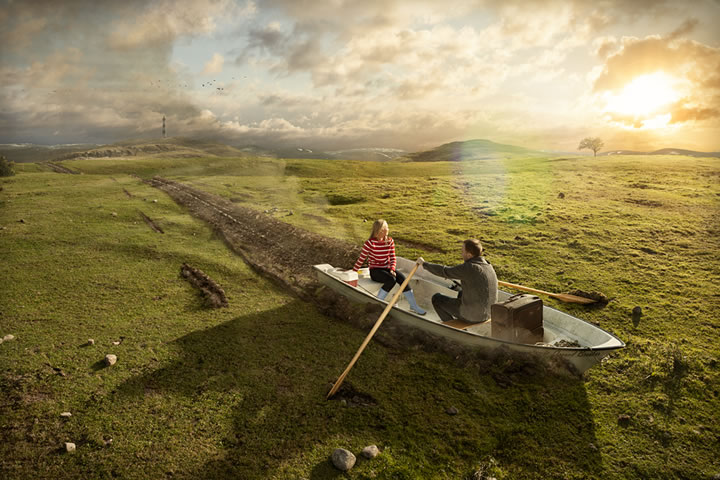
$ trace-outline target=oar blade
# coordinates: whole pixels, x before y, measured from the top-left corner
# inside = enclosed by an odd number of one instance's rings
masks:
[[[589,304],[596,303],[597,300],[589,298],[568,294],[556,294],[552,296],[561,300],[568,303]]]

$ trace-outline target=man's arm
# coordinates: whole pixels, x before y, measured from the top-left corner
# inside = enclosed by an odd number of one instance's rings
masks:
[[[451,279],[458,279],[462,280],[465,275],[466,268],[464,263],[456,266],[450,267],[442,265],[429,263],[423,263],[423,268],[427,271],[433,274],[444,278]]]

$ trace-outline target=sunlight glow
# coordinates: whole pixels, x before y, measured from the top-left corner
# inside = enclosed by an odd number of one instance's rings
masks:
[[[615,95],[609,93],[605,95],[606,105],[606,111],[624,116],[634,117],[634,123],[636,128],[642,124],[642,128],[661,128],[667,126],[671,118],[668,108],[679,99],[680,95],[675,87],[677,83],[675,79],[662,72],[657,72],[652,74],[645,75],[634,78],[619,94]]]

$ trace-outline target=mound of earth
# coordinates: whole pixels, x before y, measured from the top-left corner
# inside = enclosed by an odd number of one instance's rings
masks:
[[[211,307],[215,308],[228,307],[228,302],[224,290],[215,282],[202,271],[184,263],[181,267],[181,276],[190,282],[192,286],[200,290],[206,304]]]
[[[594,300],[598,303],[604,305],[608,303],[611,299],[604,294],[600,292],[596,291],[589,292],[577,289],[570,291],[566,292],[567,294],[582,297],[589,298]]]

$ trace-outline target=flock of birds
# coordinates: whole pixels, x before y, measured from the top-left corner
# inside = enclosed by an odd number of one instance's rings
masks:
[[[214,88],[216,93],[224,92],[226,87],[217,86],[217,79],[214,79],[200,84],[202,88]],[[166,88],[170,85],[170,80],[164,81],[160,79],[156,81],[150,80],[150,86],[156,88]],[[189,86],[186,82],[185,84],[179,83],[177,86],[181,88],[189,88]],[[236,80],[236,77],[232,77],[233,80]],[[243,76],[242,78],[247,78],[247,76]]]

